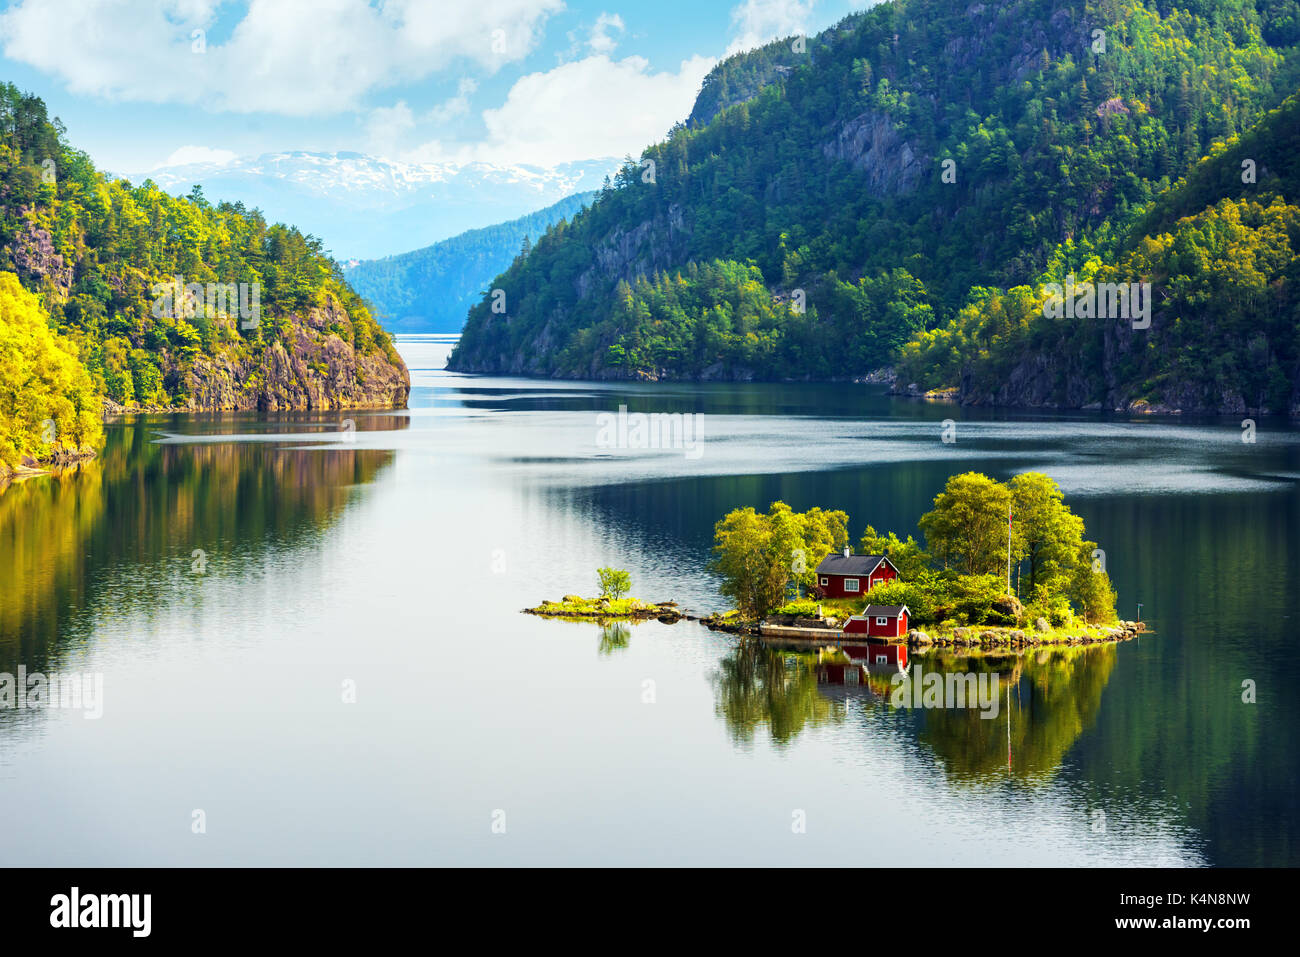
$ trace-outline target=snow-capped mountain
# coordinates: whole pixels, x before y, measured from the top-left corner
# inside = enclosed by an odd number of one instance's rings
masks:
[[[378,258],[419,248],[471,229],[491,225],[527,214],[575,193],[599,188],[606,175],[614,172],[621,161],[612,158],[568,163],[552,168],[516,165],[433,163],[405,164],[354,152],[325,153],[294,151],[160,168],[126,177],[135,183],[151,179],[167,191],[181,196],[199,184],[209,202],[236,201],[261,209],[269,221],[288,223],[319,237],[338,260]]]

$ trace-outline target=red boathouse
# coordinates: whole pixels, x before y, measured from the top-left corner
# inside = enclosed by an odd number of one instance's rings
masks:
[[[861,614],[850,617],[844,624],[843,635],[857,634],[880,638],[901,638],[907,634],[909,611],[906,606],[869,605],[863,609]]]
[[[846,546],[843,554],[832,554],[823,559],[817,567],[818,596],[824,598],[840,598],[855,597],[865,594],[875,585],[897,578],[898,570],[885,555],[852,555]]]

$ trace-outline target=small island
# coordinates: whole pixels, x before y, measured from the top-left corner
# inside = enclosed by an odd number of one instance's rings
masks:
[[[925,545],[865,526],[856,554],[849,542],[847,512],[814,507],[800,514],[778,500],[763,514],[750,507],[733,510],[716,524],[711,569],[721,579],[720,592],[735,608],[701,617],[680,610],[675,602],[648,603],[628,596],[630,576],[624,569],[598,568],[599,598],[572,595],[525,610],[529,614],[573,620],[694,620],[714,630],[753,636],[787,647],[818,648],[872,643],[955,649],[967,653],[1045,645],[1076,645],[1129,640],[1146,630],[1141,622],[1118,619],[1115,594],[1105,567],[1105,552],[1084,536],[1084,522],[1065,505],[1063,493],[1049,476],[1025,472],[1004,484],[978,472],[953,475],[918,523]]]
[[[631,586],[630,574],[625,570],[606,567],[597,570],[599,597],[587,598],[572,594],[563,596],[559,601],[544,601],[536,607],[522,610],[527,614],[571,620],[594,620],[602,622],[618,620],[639,620],[656,619],[665,623],[672,623],[688,617],[679,610],[675,601],[652,603],[626,596]]]
[[[722,578],[721,593],[735,603],[736,611],[722,627],[755,633],[775,642],[810,646],[861,641],[973,649],[1121,641],[1144,630],[1139,622],[1120,620],[1102,548],[1085,538],[1084,522],[1067,507],[1061,490],[1048,475],[1030,472],[1002,483],[978,472],[953,475],[918,522],[925,544],[866,526],[856,554],[849,543],[847,512],[814,507],[800,514],[781,501],[773,503],[765,515],[750,508],[734,510],[716,524],[712,570]]]

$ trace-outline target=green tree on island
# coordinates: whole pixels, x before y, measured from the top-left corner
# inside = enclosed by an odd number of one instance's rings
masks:
[[[608,597],[614,600],[620,599],[630,591],[631,585],[630,574],[625,570],[604,567],[597,570],[599,588],[601,597]]]
[[[931,555],[910,535],[904,543],[892,532],[881,536],[872,526],[868,525],[859,541],[859,553],[866,555],[886,555],[898,570],[901,579],[907,581],[916,579],[929,570],[931,563]]]
[[[1012,498],[1009,488],[980,473],[971,472],[951,477],[934,501],[934,509],[922,516],[918,523],[931,552],[941,561],[943,570],[953,568],[966,575],[995,574],[1005,567],[1007,543],[1007,517]]]
[[[1039,584],[1052,581],[1071,570],[1076,563],[1083,539],[1084,523],[1063,503],[1063,494],[1051,478],[1041,473],[1024,473],[1014,477],[1010,483],[1013,513],[1013,529],[1018,527],[1021,554],[1028,567],[1028,588],[1032,591]]]
[[[761,618],[783,603],[787,586],[792,582],[808,587],[816,585],[815,568],[829,552],[843,547],[848,543],[847,512],[815,508],[803,513],[794,512],[786,503],[773,502],[766,514],[758,513],[751,507],[734,510],[715,525],[715,557],[710,567],[724,579],[720,589],[746,618]]]

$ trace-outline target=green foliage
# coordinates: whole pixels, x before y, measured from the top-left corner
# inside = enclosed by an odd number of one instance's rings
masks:
[[[734,603],[743,616],[749,619],[762,618],[783,604],[787,587],[792,581],[810,587],[815,583],[815,568],[829,552],[847,545],[847,513],[814,508],[804,513],[793,512],[784,502],[773,502],[766,514],[757,513],[752,507],[734,510],[715,525],[714,559],[711,568],[723,579],[719,590]]]
[[[631,585],[630,574],[625,570],[615,569],[611,567],[605,567],[597,570],[598,581],[601,596],[617,600],[622,598],[630,591]]]
[[[26,456],[41,459],[95,448],[102,439],[98,396],[71,343],[51,331],[37,298],[22,288],[14,274],[0,271],[0,474],[13,469]]]
[[[917,625],[951,622],[961,625],[1013,625],[1018,623],[1005,613],[1006,601],[1005,579],[995,575],[964,575],[926,571],[915,580],[893,580],[874,587],[865,598],[865,603],[887,605],[906,605],[910,613],[909,623]]]
[[[259,354],[278,341],[292,341],[292,318],[333,303],[340,318],[330,329],[363,355],[380,354],[400,364],[390,340],[316,239],[284,225],[269,225],[258,211],[236,204],[210,204],[197,187],[187,198],[172,197],[147,180],[137,187],[98,172],[85,154],[65,144],[62,128],[48,119],[43,102],[0,83],[0,269],[14,272],[28,289],[38,294],[52,326],[75,345],[98,390],[118,401],[165,404],[182,397],[184,373],[204,356],[234,362]],[[178,302],[166,309],[160,292],[176,276],[183,283],[258,285],[261,322],[257,328],[243,330],[237,304],[223,315],[208,315],[206,298],[198,315],[187,316]]]
[[[879,535],[873,527],[868,524],[859,541],[859,553],[869,555],[886,555],[898,570],[899,578],[906,580],[915,580],[930,567],[932,558],[910,535],[904,543],[892,531],[886,535]]]
[[[1063,575],[1068,574],[1076,566],[1085,523],[1064,504],[1063,495],[1052,479],[1041,473],[1023,473],[1010,480],[1014,524],[1013,546],[1019,545],[1018,555],[1027,567],[1027,584],[1031,593],[1041,583],[1053,587]]]
[[[1084,540],[1084,522],[1064,504],[1062,493],[1051,478],[1041,473],[1022,473],[1004,485],[978,472],[952,476],[934,502],[934,508],[918,520],[927,544],[945,573],[930,581],[920,574],[917,579],[936,588],[930,594],[938,621],[945,609],[971,623],[989,622],[992,605],[1007,592],[1008,509],[1012,513],[1010,552],[1014,588],[1018,594],[1022,586],[1035,604],[1049,611],[1057,607],[1061,595],[1090,622],[1115,621],[1115,594],[1107,574],[1093,558],[1096,543]]]
[[[587,598],[575,595],[567,595],[560,601],[544,601],[534,609],[529,609],[532,613],[547,617],[570,618],[598,618],[603,619],[625,617],[631,618],[647,616],[658,611],[656,607],[634,597],[613,597],[609,595]]]
[[[1111,622],[1116,620],[1116,594],[1108,576],[1093,558],[1096,542],[1082,542],[1071,570],[1069,585],[1066,594],[1071,604],[1087,622]]]
[[[945,570],[952,568],[966,575],[995,574],[1006,567],[1008,514],[1012,496],[1009,488],[980,473],[969,472],[951,477],[934,501],[935,508],[921,517],[918,524],[931,551]]]
[[[864,599],[864,604],[887,605],[905,605],[909,611],[909,622],[913,625],[926,624],[941,620],[941,610],[948,603],[946,594],[940,589],[938,577],[927,571],[920,578],[897,579],[878,584],[869,591]]]
[[[1255,409],[1283,414],[1300,406],[1300,285],[1300,98],[1294,95],[1239,141],[1219,145],[1189,175],[1152,205],[1109,267],[1082,247],[1067,243],[1055,252],[1041,281],[1061,282],[1072,270],[1080,283],[1150,282],[1154,300],[1149,330],[1134,330],[1128,318],[1073,320],[1044,316],[1044,289],[983,290],[944,327],[916,334],[902,349],[896,367],[902,380],[928,388],[962,384],[964,399],[998,398],[1007,381],[1026,378],[1018,372],[1029,369],[1042,386],[1032,397],[1040,403],[1078,406],[1094,402],[1108,408],[1144,403],[1196,411]],[[1253,161],[1258,182],[1243,183],[1245,160]]]
[[[1077,613],[1090,623],[1115,621],[1115,592],[1100,562],[1093,559],[1096,543],[1084,540],[1084,522],[1070,511],[1053,479],[1041,473],[1023,473],[1004,484],[972,471],[951,477],[919,524],[926,537],[927,551],[910,536],[905,541],[867,526],[860,539],[861,554],[887,554],[901,575],[873,587],[861,602],[807,599],[785,602],[786,587],[793,581],[812,589],[816,583],[816,566],[829,554],[847,545],[847,513],[816,508],[797,514],[782,502],[774,502],[765,515],[748,508],[733,510],[716,524],[713,569],[722,578],[720,590],[748,620],[761,618],[778,608],[783,614],[813,615],[820,603],[828,614],[856,613],[863,603],[908,606],[914,624],[939,623],[1013,625],[1042,616],[1061,626]],[[1007,507],[1012,508],[1011,558],[1014,594],[1029,596],[1022,616],[1007,591]]]

